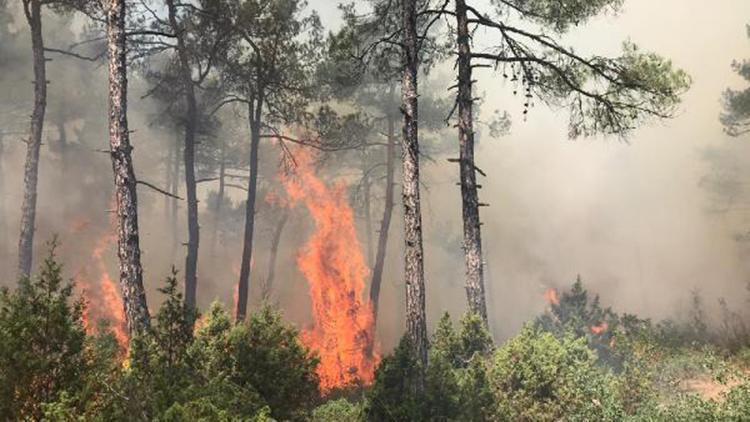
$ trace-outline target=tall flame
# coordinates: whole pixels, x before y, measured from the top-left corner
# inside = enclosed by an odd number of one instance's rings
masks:
[[[303,341],[311,348],[318,351],[320,358],[318,369],[322,391],[328,391],[332,388],[357,383],[369,384],[373,381],[375,367],[379,359],[374,349],[373,316],[371,306],[363,298],[366,277],[369,272],[355,230],[353,211],[346,200],[346,186],[341,181],[330,187],[315,175],[312,164],[313,158],[307,151],[299,150],[295,157],[297,164],[294,175],[282,175],[281,180],[293,206],[301,202],[308,209],[315,223],[315,231],[297,257],[297,265],[309,283],[314,326],[303,333]]]
[[[114,335],[122,349],[127,350],[129,341],[123,303],[116,282],[112,280],[104,258],[105,253],[116,241],[114,234],[106,234],[98,239],[91,255],[91,263],[75,277],[77,284],[83,288],[83,294],[87,304],[83,317],[84,325],[89,333],[94,332],[96,321],[103,320],[108,320]],[[92,283],[89,273],[98,273],[98,283]]]

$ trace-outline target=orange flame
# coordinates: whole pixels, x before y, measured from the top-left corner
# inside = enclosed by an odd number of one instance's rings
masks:
[[[321,389],[325,392],[335,387],[358,383],[370,384],[379,358],[374,350],[373,315],[371,307],[363,298],[366,277],[369,272],[355,230],[353,212],[346,200],[346,187],[342,182],[330,187],[315,175],[312,165],[313,158],[307,151],[299,150],[295,156],[297,161],[296,174],[292,176],[282,175],[281,180],[293,206],[302,201],[315,221],[315,231],[297,257],[297,265],[309,283],[314,323],[313,328],[304,332],[302,337],[307,346],[319,352],[320,362],[317,370],[321,383]]]
[[[559,298],[556,289],[552,288],[547,288],[544,293],[544,298],[545,300],[549,305],[553,305],[558,306],[560,302],[559,303]]]
[[[596,334],[600,334],[608,330],[608,324],[606,321],[602,321],[600,324],[590,327],[592,333]]]
[[[116,239],[114,234],[105,234],[97,242],[91,256],[92,263],[89,268],[100,275],[98,283],[94,284],[85,276],[87,272],[83,271],[76,276],[76,283],[83,288],[83,295],[87,303],[82,319],[88,333],[93,333],[95,329],[91,322],[104,319],[110,321],[114,336],[123,349],[127,350],[129,341],[123,303],[117,286],[110,276],[104,257],[105,252],[114,244]]]

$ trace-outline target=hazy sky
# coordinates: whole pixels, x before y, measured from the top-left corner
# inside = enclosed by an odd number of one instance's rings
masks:
[[[487,109],[509,109],[515,117],[511,135],[496,141],[486,140],[479,151],[479,165],[489,172],[481,198],[493,205],[484,215],[486,249],[498,298],[505,283],[516,289],[514,304],[529,284],[569,283],[579,272],[586,282],[596,285],[606,302],[659,316],[671,311],[675,300],[684,300],[686,295],[675,294],[697,288],[706,293],[729,294],[749,281],[746,257],[731,236],[747,220],[744,215],[722,216],[707,213],[708,197],[698,182],[710,171],[700,152],[709,147],[732,148],[750,140],[731,139],[723,134],[718,120],[721,91],[740,82],[729,67],[733,59],[750,57],[750,42],[747,38],[745,25],[750,22],[750,2],[743,0],[722,0],[709,4],[694,0],[627,0],[620,16],[600,18],[577,31],[569,38],[578,51],[616,54],[622,41],[628,38],[642,47],[670,58],[693,77],[693,87],[684,99],[679,116],[672,121],[656,122],[633,133],[627,145],[615,139],[566,140],[566,113],[533,109],[527,122],[519,121],[521,102],[508,95],[509,88],[491,74],[479,78],[479,90],[486,92]],[[750,148],[739,148],[737,153],[749,153]],[[502,310],[496,310],[496,318],[505,317]]]

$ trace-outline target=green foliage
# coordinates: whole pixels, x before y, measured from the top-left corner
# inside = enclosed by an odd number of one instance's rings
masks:
[[[496,349],[479,316],[466,314],[456,329],[448,314],[441,318],[431,338],[428,365],[421,368],[406,338],[377,368],[373,386],[365,387],[363,402],[354,394],[320,403],[315,356],[299,342],[298,333],[272,308],[265,306],[238,325],[219,304],[213,304],[203,319],[185,310],[174,272],[160,291],[165,295],[151,331],[131,340],[127,357],[104,323],[96,336],[86,336],[81,319],[83,303],[73,297],[71,284],[62,282],[61,269],[50,253],[38,277],[22,280],[15,292],[0,291],[0,388],[7,399],[0,402],[3,418],[60,421],[265,421],[282,420],[341,421],[558,421],[620,420],[639,421],[679,420],[696,421],[750,421],[750,385],[746,376],[747,352],[730,357],[724,350],[708,344],[663,341],[660,337],[669,327],[603,309],[578,281],[548,313]],[[610,321],[613,333],[608,344],[619,360],[616,374],[597,360],[598,344],[591,336],[590,324],[602,320]],[[688,394],[691,380],[704,381],[726,391],[715,399]],[[703,321],[701,306],[695,305],[692,316]]]
[[[56,262],[54,253],[55,245],[54,241],[37,277],[20,279],[17,289],[11,292],[7,289],[0,290],[0,398],[0,419],[39,419],[42,414],[42,403],[55,401],[66,391],[78,391],[87,367],[85,344],[85,331],[82,319],[84,304],[81,299],[73,299],[73,284],[62,280],[62,267]]]
[[[392,355],[384,358],[376,373],[375,381],[368,394],[367,416],[369,420],[491,420],[494,399],[487,376],[486,362],[492,350],[491,338],[478,315],[467,314],[462,318],[460,331],[456,334],[449,315],[445,314],[441,319],[431,340],[428,363],[425,369],[425,382],[420,392],[418,383],[419,363],[411,354],[408,339],[404,338]]]
[[[723,101],[724,111],[721,115],[721,121],[724,126],[727,133],[733,136],[739,136],[750,132],[750,87],[742,90],[727,89],[723,95]],[[734,71],[747,82],[750,82],[750,61],[745,60],[743,61],[736,61],[731,65]],[[750,24],[747,28],[748,37],[750,38]]]
[[[315,408],[310,419],[311,422],[335,422],[344,421],[351,422],[364,421],[364,411],[361,404],[357,403],[352,403],[343,397],[339,399],[329,401]]]
[[[267,306],[251,316],[247,323],[235,325],[220,305],[214,304],[205,318],[197,321],[198,326],[194,331],[195,313],[186,310],[173,273],[160,291],[166,296],[158,313],[151,332],[131,340],[128,358],[123,362],[117,352],[117,344],[110,334],[90,339],[86,344],[87,370],[80,379],[81,388],[63,393],[43,405],[44,416],[50,420],[141,420],[178,421],[209,420],[228,421],[305,420],[318,398],[318,381],[315,372],[317,360],[298,340],[297,331],[283,322],[279,313]]]
[[[414,421],[421,420],[421,404],[417,392],[417,382],[419,371],[423,370],[420,366],[418,359],[412,354],[413,349],[408,338],[404,336],[392,354],[384,358],[376,370],[374,382],[367,395],[367,405],[365,410],[368,420],[375,421]]]
[[[530,421],[577,420],[618,420],[622,415],[622,410],[615,398],[615,384],[613,378],[597,367],[595,355],[586,345],[585,339],[575,339],[568,337],[561,340],[550,334],[529,326],[523,329],[519,335],[509,341],[496,352],[489,379],[499,406],[495,417],[500,420]]]
[[[283,420],[301,420],[312,407],[318,396],[318,378],[315,372],[318,361],[307,348],[300,343],[297,331],[282,321],[281,314],[266,305],[257,312],[251,315],[245,324],[235,326],[229,333],[229,348],[233,361],[233,372],[230,378],[236,385],[245,388],[254,388],[263,400],[271,409],[271,415],[275,418]]]
[[[732,388],[716,400],[702,398],[693,394],[682,394],[676,400],[665,405],[653,405],[643,409],[643,411],[635,415],[631,420],[636,421],[652,421],[656,420],[700,422],[709,421],[745,421],[750,419],[750,385],[746,382]]]
[[[551,28],[560,33],[567,31],[572,26],[577,26],[589,19],[606,11],[617,12],[621,6],[624,0],[497,0],[492,1],[501,13],[506,10],[515,12],[528,19]]]
[[[620,327],[620,317],[609,308],[602,308],[598,296],[590,297],[579,276],[569,291],[562,292],[557,303],[550,303],[548,310],[535,320],[535,325],[541,329],[550,332],[560,339],[570,335],[576,338],[582,338],[586,339],[590,347],[596,351],[600,360],[616,367],[620,364],[621,357],[616,354],[612,347],[615,341],[615,334]],[[640,321],[633,319],[630,324],[635,327]]]

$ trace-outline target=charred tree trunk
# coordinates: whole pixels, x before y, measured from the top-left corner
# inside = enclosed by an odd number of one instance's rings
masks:
[[[127,121],[127,66],[126,51],[125,18],[126,11],[125,0],[109,0],[106,11],[109,67],[109,130],[110,146],[114,177],[117,219],[118,253],[120,268],[120,284],[128,328],[131,336],[145,332],[150,326],[150,318],[142,278],[142,269],[140,255],[137,206],[136,178],[134,174]]]
[[[415,355],[425,367],[427,362],[427,345],[425,299],[425,282],[424,278],[422,228],[419,183],[418,103],[418,86],[417,81],[419,61],[418,50],[418,40],[416,24],[416,0],[402,0],[403,46],[402,95],[402,112],[404,117],[402,147],[403,175],[402,191],[404,211],[405,262],[406,310],[407,333],[415,350]],[[417,388],[421,389],[424,383],[421,376]]]
[[[214,211],[212,232],[211,249],[212,255],[215,255],[216,245],[218,241],[219,227],[221,220],[221,215],[225,192],[226,163],[225,150],[225,145],[222,141],[221,149],[219,175],[219,187],[218,192],[214,206]]]
[[[257,187],[258,169],[258,153],[260,138],[260,131],[263,102],[263,97],[261,93],[256,100],[251,100],[248,109],[251,133],[250,168],[246,205],[245,228],[243,242],[243,248],[239,281],[238,283],[237,306],[235,314],[237,321],[243,321],[246,315],[248,302],[249,282],[252,261],[255,208]]]
[[[268,267],[268,272],[264,288],[264,295],[267,299],[270,295],[271,290],[273,286],[273,282],[275,277],[275,270],[279,247],[283,231],[289,216],[289,211],[285,209],[278,221],[272,237],[271,244]]]
[[[173,188],[172,169],[172,161],[175,153],[173,145],[169,144],[167,150],[167,154],[164,161],[165,165],[164,170],[164,178],[166,189],[167,191],[172,192]],[[169,221],[170,211],[170,206],[172,198],[165,195],[163,199],[164,199],[164,213],[165,221]]]
[[[472,80],[470,36],[468,25],[467,10],[465,0],[456,0],[458,60],[458,124],[460,151],[459,163],[460,167],[460,181],[462,201],[463,229],[466,279],[465,286],[470,311],[480,316],[487,326],[487,313],[484,286],[481,234],[478,193],[474,155]]]
[[[59,186],[60,192],[65,192],[65,184],[67,180],[69,155],[67,133],[65,126],[65,121],[62,117],[57,123],[57,126],[59,134],[59,143],[60,165],[59,169],[60,173],[59,181],[60,185]],[[68,214],[68,206],[64,196],[58,207],[62,217],[62,221],[66,222],[69,221]]]
[[[0,198],[7,198],[5,190],[5,179],[3,163],[4,155],[4,140],[2,131],[0,131]],[[0,203],[0,239],[8,239],[9,237],[7,231],[7,210],[6,206],[7,200],[2,200]],[[6,252],[6,241],[0,241],[0,264],[5,264]]]
[[[31,273],[33,250],[33,242],[35,225],[39,160],[46,106],[47,87],[46,72],[46,63],[44,55],[44,45],[42,31],[41,0],[24,0],[23,4],[25,13],[31,33],[34,80],[34,104],[31,119],[29,137],[26,141],[27,147],[24,170],[24,195],[21,212],[20,232],[18,252],[18,270],[19,276],[27,276]]]
[[[171,263],[175,261],[177,247],[180,243],[179,238],[179,228],[178,201],[176,198],[179,194],[180,166],[180,140],[178,136],[176,136],[173,147],[172,176],[172,181],[171,192],[173,196],[171,199],[171,215],[170,219],[171,225],[171,229],[173,238],[171,256]]]
[[[195,138],[197,127],[197,104],[194,84],[192,79],[190,62],[181,29],[177,21],[177,13],[174,0],[167,0],[169,21],[177,42],[177,53],[180,65],[180,78],[184,91],[187,110],[185,124],[185,140],[183,152],[183,157],[185,172],[188,236],[187,253],[185,263],[185,307],[189,309],[196,307],[197,283],[197,266],[199,246],[199,234],[198,211],[197,189],[195,173]]]
[[[368,265],[373,265],[373,237],[371,205],[371,182],[367,165],[366,158],[363,164],[363,176],[362,183],[364,207],[365,227],[366,233],[367,261]]]
[[[377,249],[370,290],[370,301],[373,311],[373,317],[374,323],[376,326],[379,304],[379,299],[387,247],[388,235],[394,204],[395,150],[395,116],[389,112],[387,117],[388,131],[388,141],[386,149],[386,178],[385,201],[383,216],[381,221],[378,239]]]

